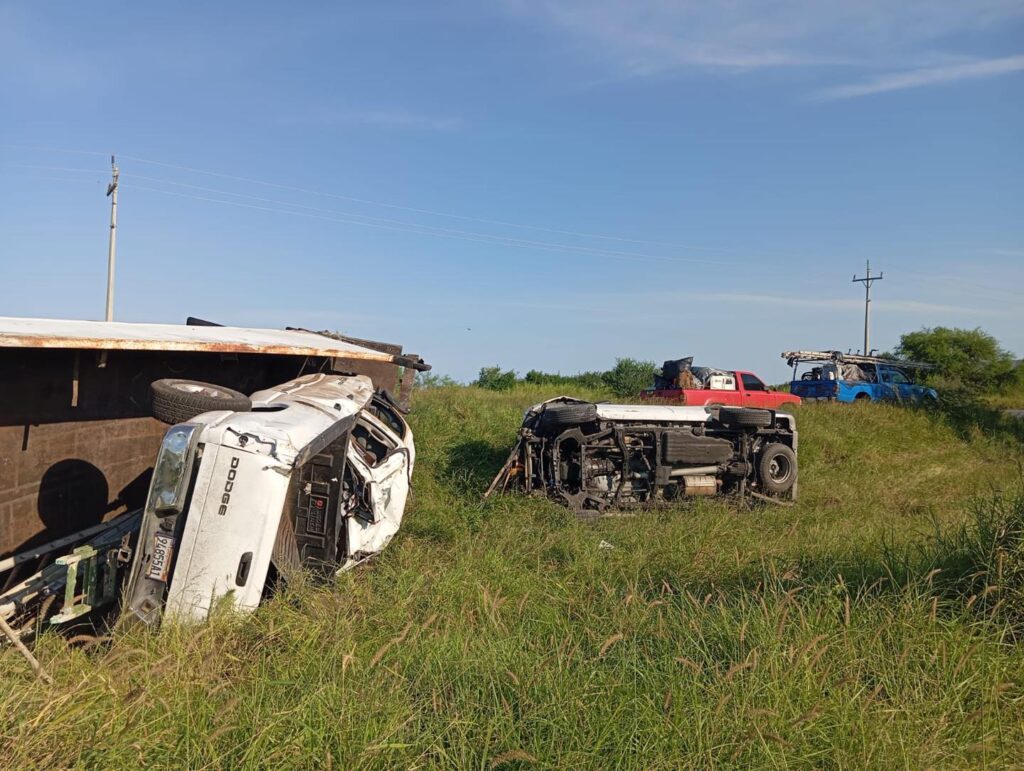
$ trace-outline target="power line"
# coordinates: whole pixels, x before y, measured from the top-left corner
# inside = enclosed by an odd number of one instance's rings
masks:
[[[651,240],[638,239],[549,228],[541,226],[484,218],[426,209],[321,191],[262,180],[238,176],[134,156],[122,156],[130,160],[200,174],[253,184],[268,186],[290,191],[405,211],[431,216],[443,217],[513,228],[533,230],[575,237],[663,246],[673,248],[721,252],[735,252],[739,251],[715,247],[676,244]]]
[[[431,235],[430,230],[470,236],[464,239],[482,243],[505,243],[520,240],[489,234],[479,234],[396,220],[348,212],[343,212],[257,196],[246,193],[223,190],[133,173],[122,176],[224,195],[242,198],[324,214],[345,216],[404,226],[394,230]],[[1001,294],[997,296],[991,293],[1000,289],[966,281],[956,277],[940,277],[903,268],[902,273],[928,282],[956,285],[958,289],[981,298],[1002,302],[1009,299],[1009,295]],[[101,175],[102,171],[90,168],[11,163],[5,165],[15,168],[82,173]],[[541,242],[534,242],[539,250],[573,251],[587,248],[568,245],[554,245]],[[68,177],[50,176],[37,176],[36,178],[51,181],[64,181],[77,182],[83,180]],[[77,154],[104,155],[85,151],[34,147],[50,151]],[[603,250],[587,250],[583,253],[593,253],[597,255],[623,257],[635,253],[619,253],[612,255]],[[669,260],[673,258],[660,256],[636,254],[637,259]],[[219,203],[229,203],[194,195],[193,199]],[[777,255],[782,258],[800,259],[792,256]],[[364,223],[344,221],[344,225]],[[170,192],[150,189],[151,192]],[[24,147],[20,145],[4,145],[19,147]],[[568,233],[571,231],[554,231]],[[282,213],[280,209],[273,210]]]
[[[487,244],[548,251],[560,251],[578,254],[619,259],[633,259],[672,262],[698,262],[712,264],[721,264],[703,260],[594,249],[569,245],[513,239],[508,239],[498,236],[435,232],[426,226],[411,225],[407,227],[320,215],[308,212],[288,210],[277,207],[255,205],[239,201],[231,201],[131,184],[130,189],[144,191],[258,210],[305,217],[326,221],[416,234],[455,239]]]
[[[96,170],[97,169],[57,166],[13,163],[7,165],[14,168],[54,171],[75,172],[81,172],[95,174],[104,174],[107,172]]]
[[[532,230],[573,237],[641,244],[686,250],[786,258],[787,255],[741,249],[680,244],[655,240],[641,239],[552,228],[529,224],[445,212],[310,189],[297,186],[219,172],[180,164],[128,155],[122,155],[122,160],[131,160],[141,163],[246,183],[271,187],[294,192],[411,212],[428,216],[442,217],[512,228]],[[105,155],[92,151],[81,151],[25,145],[8,145],[70,154]]]
[[[731,263],[693,258],[664,256],[561,244],[448,228],[368,215],[357,213],[327,209],[257,196],[167,180],[133,173],[125,176],[136,179],[182,187],[216,194],[240,197],[255,201],[337,217],[343,217],[393,225],[403,228],[414,228],[418,232],[431,232],[436,235],[464,236],[499,243],[513,243],[536,246],[542,248],[558,247],[563,249],[578,250],[609,256],[632,257],[647,259],[682,261],[716,265],[726,265]]]
[[[545,250],[558,250],[597,255],[725,266],[731,263],[701,259],[700,258],[674,257],[531,240],[508,236],[461,230],[374,216],[353,212],[333,210],[222,189],[213,188],[133,173],[122,174],[122,178],[137,179],[221,195],[232,196],[273,205],[276,208],[266,209],[286,214],[305,214],[307,211],[328,216],[321,218],[343,223],[380,227],[385,229],[454,238],[492,244],[536,247]],[[11,164],[21,168],[94,173],[93,169]],[[203,196],[185,196],[183,193],[179,197],[190,197],[207,202],[230,204],[233,202]],[[133,188],[152,192],[171,192],[132,184]],[[383,228],[383,225],[390,225],[394,228]]]

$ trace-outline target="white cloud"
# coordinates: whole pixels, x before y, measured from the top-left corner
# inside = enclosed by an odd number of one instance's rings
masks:
[[[829,297],[781,294],[730,292],[638,292],[622,291],[614,293],[587,293],[564,296],[557,301],[531,300],[459,300],[458,305],[466,305],[535,310],[568,311],[585,315],[593,314],[608,316],[603,309],[614,303],[647,310],[648,316],[653,311],[659,316],[679,317],[683,309],[698,305],[779,306],[790,308],[854,311],[863,311],[864,303],[861,296],[845,297]],[[1024,310],[1012,305],[979,308],[959,305],[911,300],[874,298],[871,306],[877,310],[895,313],[994,317],[1017,316],[1024,314]],[[448,307],[454,303],[445,302],[438,306]]]
[[[1024,70],[1024,55],[1013,56],[949,65],[920,68],[903,72],[887,73],[864,82],[830,87],[818,91],[817,96],[823,99],[843,99],[935,85],[952,82],[1007,74]]]
[[[740,304],[777,305],[791,307],[855,310],[864,308],[863,300],[856,298],[805,297],[782,295],[727,293],[699,295],[693,299]],[[1011,309],[988,308],[978,308],[910,300],[896,300],[872,299],[873,308],[892,312],[915,313],[937,313],[953,315],[980,316],[990,317],[995,316],[1017,315]]]
[[[838,86],[833,98],[878,92],[1009,71],[1017,57],[986,61],[968,61],[946,52],[955,36],[1000,29],[1005,23],[1024,18],[1024,4],[1016,0],[856,0],[735,0],[713,3],[687,0],[504,0],[505,6],[520,17],[537,20],[584,47],[590,56],[606,60],[624,75],[639,76],[693,69],[739,72],[782,67],[855,68],[863,70],[910,70],[852,86]]]

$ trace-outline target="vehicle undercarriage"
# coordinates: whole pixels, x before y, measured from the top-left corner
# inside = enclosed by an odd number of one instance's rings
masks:
[[[516,446],[486,493],[511,490],[547,495],[580,513],[597,513],[667,502],[686,496],[702,496],[731,493],[775,500],[795,499],[797,486],[796,433],[792,417],[762,409],[646,406],[592,404],[563,398],[538,405],[526,413]]]

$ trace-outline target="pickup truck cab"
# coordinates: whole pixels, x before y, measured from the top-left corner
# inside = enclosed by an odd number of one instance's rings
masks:
[[[845,403],[869,401],[887,401],[925,403],[938,401],[938,395],[935,389],[914,382],[913,372],[926,366],[914,363],[895,362],[891,360],[831,352],[820,353],[815,357],[809,357],[807,352],[787,352],[783,354],[794,368],[794,378],[791,383],[791,392],[806,399],[839,401]],[[801,363],[812,365],[797,377],[797,369]]]
[[[799,396],[771,389],[755,373],[738,370],[721,370],[709,367],[692,367],[692,358],[673,361],[667,361],[655,379],[655,386],[640,393],[641,399],[654,399],[694,406],[732,406],[768,409],[777,409],[787,404],[801,404]]]

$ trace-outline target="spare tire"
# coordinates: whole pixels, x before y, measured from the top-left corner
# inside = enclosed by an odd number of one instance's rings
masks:
[[[748,428],[761,428],[770,427],[773,422],[773,414],[771,410],[755,408],[729,407],[722,407],[719,411],[718,420],[727,427]]]
[[[161,379],[151,383],[152,407],[152,415],[165,423],[174,424],[184,422],[204,412],[223,410],[246,412],[251,410],[251,401],[248,396],[232,389],[217,385],[198,381],[179,379]]]
[[[592,403],[560,403],[546,406],[540,416],[539,426],[542,430],[551,431],[592,422],[597,419],[597,406]]]
[[[764,448],[758,463],[758,476],[763,490],[767,493],[777,495],[787,492],[792,489],[797,480],[797,458],[795,453],[789,446],[779,443],[771,443]]]

